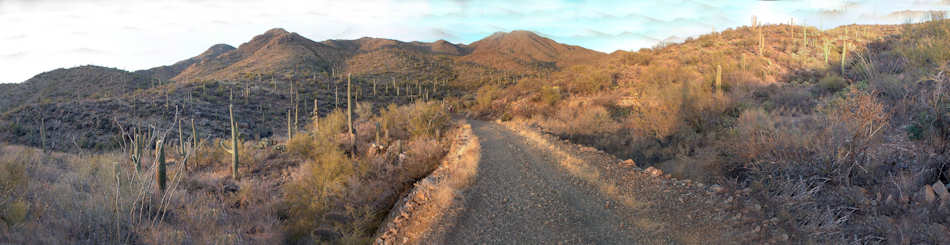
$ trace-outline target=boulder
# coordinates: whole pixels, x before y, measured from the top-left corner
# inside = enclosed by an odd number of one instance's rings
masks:
[[[941,182],[939,180],[932,184],[932,188],[941,201],[942,202],[950,202],[950,192],[948,192],[946,185]]]
[[[627,159],[623,161],[620,163],[624,165],[636,167],[637,166],[635,162],[631,159]]]
[[[663,171],[659,169],[655,168],[651,166],[652,167],[649,167],[644,171],[648,174],[654,177],[657,177],[663,175]]]

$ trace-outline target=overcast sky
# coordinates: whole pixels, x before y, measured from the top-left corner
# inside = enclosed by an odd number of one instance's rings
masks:
[[[317,41],[328,39],[353,39],[365,36],[388,38],[406,41],[432,41],[443,39],[456,43],[470,43],[497,31],[530,30],[563,43],[578,45],[604,52],[651,47],[664,40],[679,41],[687,37],[749,24],[754,14],[762,21],[775,23],[793,21],[827,29],[841,24],[862,23],[900,24],[908,20],[919,20],[927,10],[947,10],[950,6],[949,0],[872,1],[799,0],[795,1],[707,1],[703,0],[609,1],[473,0],[431,1],[270,0],[266,1],[226,0],[0,0],[0,82],[21,82],[39,73],[59,68],[90,64],[134,70],[169,64],[194,56],[216,43],[225,43],[236,47],[271,28],[280,27]]]

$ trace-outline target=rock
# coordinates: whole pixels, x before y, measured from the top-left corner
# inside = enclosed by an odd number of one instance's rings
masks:
[[[322,241],[334,241],[339,239],[342,238],[342,234],[327,228],[321,228],[313,231],[312,234],[317,238]]]
[[[714,184],[710,186],[710,190],[717,193],[721,193],[725,192],[725,189],[719,185],[718,184]]]
[[[662,170],[655,168],[651,166],[646,169],[645,172],[654,177],[657,177],[662,175],[663,174]]]
[[[231,193],[239,191],[239,186],[233,183],[224,183],[222,188],[223,192],[227,193]]]
[[[637,166],[635,162],[631,159],[627,159],[623,161],[620,163],[624,165],[636,167]]]
[[[942,202],[950,202],[950,192],[948,192],[947,187],[939,180],[932,184],[932,188]]]
[[[918,194],[919,196],[920,194],[920,200],[922,203],[929,204],[933,204],[936,199],[937,198],[933,188],[929,185],[924,185]]]

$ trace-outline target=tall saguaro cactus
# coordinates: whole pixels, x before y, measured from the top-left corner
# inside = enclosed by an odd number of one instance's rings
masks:
[[[849,45],[847,41],[846,40],[843,44],[842,48],[841,59],[841,73],[843,77],[845,74],[845,68],[846,60],[848,45]]]
[[[181,124],[181,119],[178,119],[177,121],[178,125],[179,141],[179,155],[184,157],[185,153],[184,140],[182,127]]]
[[[722,90],[721,86],[722,78],[722,69],[721,65],[717,65],[715,83],[715,89],[717,93],[721,93]]]
[[[238,171],[239,162],[238,135],[237,124],[234,119],[233,109],[233,105],[229,105],[229,110],[231,129],[231,148],[229,151],[228,147],[224,146],[223,142],[219,141],[219,143],[223,150],[231,154],[232,158],[232,163],[231,167],[232,173],[232,178],[237,179],[240,177]]]
[[[348,129],[347,134],[349,135],[352,145],[351,155],[355,157],[357,148],[355,130],[353,123],[353,105],[351,95],[351,82],[350,75],[348,72],[347,77],[347,121]]]
[[[288,109],[287,114],[287,133],[288,141],[292,138],[293,134],[292,126],[291,113],[291,109]]]
[[[46,145],[47,147],[46,140],[46,134],[45,119],[41,119],[40,132],[40,138],[41,150],[44,152],[48,151],[47,150]]]
[[[348,131],[346,132],[352,136],[354,131],[353,122],[353,108],[351,96],[351,83],[350,74],[347,74],[347,95],[346,93],[347,99],[347,119]]]
[[[758,49],[759,56],[763,56],[764,52],[764,46],[765,48],[764,39],[764,35],[762,30],[760,28],[759,33],[759,51]]]
[[[314,108],[312,117],[314,125],[314,131],[318,132],[319,130],[319,108],[318,99],[314,99]]]
[[[164,192],[166,188],[167,175],[166,172],[166,162],[165,155],[164,144],[163,140],[158,140],[156,143],[156,177],[157,185],[160,191]]]

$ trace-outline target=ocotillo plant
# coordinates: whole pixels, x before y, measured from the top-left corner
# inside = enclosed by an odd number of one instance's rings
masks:
[[[235,180],[239,178],[238,169],[239,162],[238,135],[237,124],[234,119],[233,109],[233,105],[229,105],[229,112],[231,127],[231,141],[232,141],[230,150],[224,146],[223,141],[219,141],[220,145],[224,151],[232,155],[232,176]]]
[[[164,192],[166,188],[167,175],[166,172],[166,161],[165,157],[164,144],[163,140],[158,140],[156,143],[156,177],[157,185],[160,191]]]

